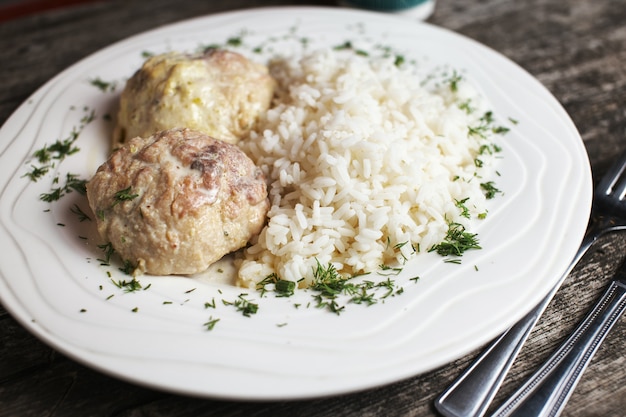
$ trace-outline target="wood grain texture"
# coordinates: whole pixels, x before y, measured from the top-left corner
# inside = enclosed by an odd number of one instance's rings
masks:
[[[543,83],[563,105],[580,131],[590,158],[594,179],[601,177],[613,160],[626,146],[626,0],[438,0],[437,9],[429,21],[475,39],[512,59]],[[478,352],[474,352],[437,370],[383,387],[353,394],[306,401],[278,402],[235,402],[200,399],[168,394],[129,384],[89,369],[47,347],[32,336],[0,306],[0,416],[128,416],[436,416],[432,401]],[[335,1],[222,0],[204,1],[182,0],[110,0],[51,10],[0,24],[0,123],[4,122],[17,107],[40,86],[65,68],[101,48],[126,37],[160,25],[200,15],[263,5],[311,4],[333,6]],[[495,405],[520,384],[575,326],[607,283],[608,278],[626,254],[626,235],[614,234],[601,239],[595,250],[587,255],[568,278],[531,335],[497,397]],[[564,412],[565,416],[622,416],[626,407],[626,320],[622,319],[609,335],[584,375]]]

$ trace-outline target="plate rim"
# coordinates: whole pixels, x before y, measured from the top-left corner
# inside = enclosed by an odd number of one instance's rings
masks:
[[[126,373],[120,373],[106,366],[101,366],[92,359],[87,359],[78,353],[70,346],[65,346],[65,340],[56,340],[54,334],[46,332],[44,328],[29,320],[19,311],[22,306],[17,295],[13,302],[19,307],[8,302],[3,290],[0,295],[4,308],[24,327],[47,344],[85,365],[124,380],[153,388],[182,394],[235,399],[300,399],[352,392],[374,387],[381,384],[368,383],[361,386],[352,386],[344,390],[333,389],[326,392],[319,391],[308,395],[301,393],[286,396],[282,393],[275,397],[264,395],[260,397],[223,393],[216,396],[202,390],[194,392],[184,388],[154,384],[140,377],[134,378]],[[159,26],[118,41],[86,56],[59,73],[40,87],[11,114],[0,129],[0,137],[6,125],[13,122],[13,118],[33,101],[65,76],[85,63],[100,56],[105,56],[108,52],[155,34],[182,28],[192,22],[200,22],[220,17],[234,17],[247,14],[280,12],[287,13],[294,11],[312,13],[320,12],[324,13],[367,16],[380,16],[372,12],[349,10],[328,7],[296,6],[265,7],[224,12],[191,18]],[[543,84],[516,63],[500,53],[470,38],[447,29],[422,22],[420,24],[435,30],[446,32],[465,42],[470,41],[477,47],[482,48],[514,65],[528,76],[547,96],[551,101],[550,105],[561,114],[564,122],[569,123],[579,140],[584,157],[586,175],[583,180],[588,186],[587,192],[588,212],[591,206],[591,170],[583,141],[572,120],[558,101]],[[397,378],[380,382],[386,384],[415,375],[411,373]],[[0,285],[6,286],[5,280],[0,273]],[[430,367],[433,369],[448,362],[447,360]],[[388,17],[384,19],[405,19],[400,17]],[[583,238],[579,230],[575,237]],[[517,319],[526,312],[519,312]],[[491,339],[490,335],[482,339]]]

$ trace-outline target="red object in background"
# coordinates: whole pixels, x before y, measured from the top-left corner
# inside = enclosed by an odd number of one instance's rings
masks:
[[[0,3],[0,22],[11,20],[28,15],[48,10],[61,8],[73,5],[99,1],[103,0],[17,0],[15,1],[3,2],[7,4]]]

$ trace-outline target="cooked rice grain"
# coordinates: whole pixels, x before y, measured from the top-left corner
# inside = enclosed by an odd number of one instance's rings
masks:
[[[458,82],[454,90],[446,82],[426,88],[413,70],[395,67],[392,59],[371,59],[344,52],[326,50],[313,52],[299,60],[287,59],[273,61],[271,68],[280,85],[277,102],[261,121],[249,140],[240,143],[244,150],[264,171],[270,182],[271,209],[268,214],[268,223],[240,260],[238,284],[251,287],[272,273],[283,279],[301,282],[301,287],[311,283],[313,270],[319,263],[325,267],[330,262],[345,277],[376,270],[382,265],[401,264],[416,255],[414,248],[419,247],[424,251],[443,240],[450,221],[469,226],[470,220],[462,216],[456,202],[469,198],[465,203],[473,219],[486,211],[485,200],[480,184],[494,175],[493,155],[481,155],[482,167],[475,164],[481,145],[493,142],[488,131],[484,136],[468,134],[468,126],[478,126],[486,108],[484,101],[468,83]],[[460,103],[471,103],[472,112],[460,108]]]

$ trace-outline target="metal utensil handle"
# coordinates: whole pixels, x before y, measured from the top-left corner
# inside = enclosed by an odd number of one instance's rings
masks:
[[[524,317],[490,344],[474,361],[435,401],[435,407],[444,417],[479,417],[484,415],[520,350],[542,314],[562,283],[573,268],[602,233],[602,227],[592,224],[582,241],[581,245],[573,260],[556,285],[547,296]]]
[[[573,333],[536,373],[493,414],[498,417],[511,416],[549,416],[554,417],[560,414],[586,367],[600,345],[610,330],[626,309],[626,286],[620,282],[613,281],[605,291],[603,295]]]
[[[483,416],[526,340],[534,327],[549,300],[548,296],[542,302],[513,326],[491,343],[457,379],[435,400],[435,407],[444,417],[476,417]]]

